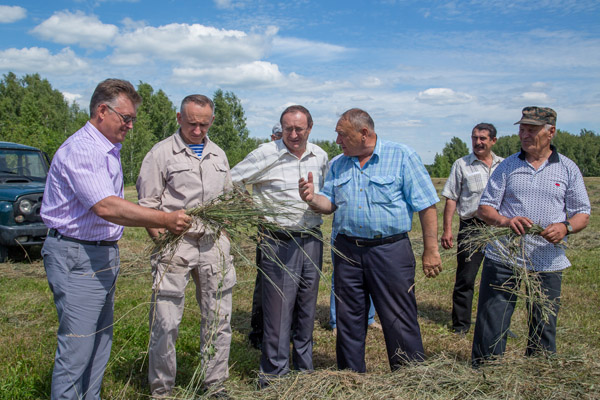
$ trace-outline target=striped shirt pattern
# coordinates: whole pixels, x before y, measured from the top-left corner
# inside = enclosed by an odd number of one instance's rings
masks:
[[[231,170],[233,183],[253,186],[253,196],[260,201],[265,201],[272,204],[286,205],[286,212],[276,217],[275,222],[288,229],[297,230],[312,228],[321,225],[322,219],[320,215],[313,212],[299,196],[299,178],[308,176],[308,172],[312,172],[315,188],[321,189],[328,166],[328,157],[326,152],[316,145],[307,142],[307,148],[300,159],[289,152],[282,139],[270,142],[261,145]]]
[[[491,174],[503,159],[492,152],[492,164],[490,168],[482,161],[478,159],[474,153],[472,153],[459,159],[454,162],[448,179],[442,191],[442,196],[457,202],[457,213],[461,219],[469,219],[476,216],[480,198],[483,191]]]
[[[120,158],[121,144],[113,144],[88,121],[85,126],[72,135],[60,146],[53,159],[47,180],[41,210],[41,216],[47,226],[55,229],[62,235],[88,241],[110,240],[111,241],[121,239],[123,227],[100,218],[90,208],[108,196],[117,196],[123,199],[123,176]]]
[[[200,143],[202,144],[188,144],[188,145],[193,152],[195,153],[198,158],[202,158],[202,156],[204,148],[204,143]]]
[[[494,171],[481,198],[480,205],[492,206],[502,215],[508,218],[524,216],[543,227],[566,220],[567,218],[579,213],[590,214],[591,208],[589,199],[580,170],[572,160],[560,154],[554,149],[548,160],[536,170],[526,161],[524,152],[511,155]],[[571,266],[562,246],[556,246],[538,235],[526,235],[524,239],[524,256],[519,256],[517,261],[519,266],[526,266],[529,270],[542,271],[558,271]],[[485,251],[486,257],[503,264],[505,257],[489,244]]]
[[[333,229],[337,232],[351,236],[366,238],[385,237],[411,231],[413,214],[437,203],[439,199],[431,180],[418,154],[407,146],[378,138],[373,154],[367,163],[361,168],[357,157],[342,156],[332,165],[322,190],[319,194],[323,195],[337,206]]]

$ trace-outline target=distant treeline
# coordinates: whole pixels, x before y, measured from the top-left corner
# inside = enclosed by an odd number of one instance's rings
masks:
[[[552,142],[559,152],[571,159],[579,166],[583,176],[600,176],[600,136],[591,131],[586,129],[582,129],[578,136],[565,131],[558,130]],[[450,142],[446,144],[441,154],[436,154],[433,164],[425,166],[432,177],[448,177],[452,165],[455,160],[470,153],[470,151],[466,144],[459,138],[453,137]],[[516,133],[515,135],[499,137],[496,144],[492,149],[499,156],[506,157],[521,150],[519,137]]]

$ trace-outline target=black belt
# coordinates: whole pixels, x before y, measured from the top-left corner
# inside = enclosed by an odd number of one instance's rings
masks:
[[[397,241],[408,238],[408,234],[406,232],[382,238],[377,238],[369,239],[367,238],[353,237],[342,234],[339,235],[343,237],[348,241],[354,244],[358,247],[371,247],[386,244],[397,242]]]
[[[98,241],[90,241],[82,240],[65,236],[61,234],[55,229],[50,229],[48,232],[48,236],[58,238],[56,239],[69,241],[85,245],[104,246],[111,246],[116,245],[119,241],[104,241],[106,240]]]
[[[289,231],[279,230],[275,231],[269,230],[263,230],[264,234],[268,237],[271,237],[278,240],[284,240],[282,241],[290,240],[294,238],[300,238],[321,237],[322,233],[318,227],[316,227],[309,230],[299,231]]]

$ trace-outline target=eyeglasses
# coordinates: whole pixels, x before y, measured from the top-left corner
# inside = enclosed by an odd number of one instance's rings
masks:
[[[105,103],[105,104],[107,107],[108,108],[115,113],[120,116],[120,117],[123,121],[124,124],[134,123],[137,121],[137,117],[133,117],[129,115],[125,115],[117,111],[109,105]]]
[[[295,131],[297,134],[301,134],[308,130],[308,128],[292,127],[285,127],[283,130],[284,133],[290,134]]]

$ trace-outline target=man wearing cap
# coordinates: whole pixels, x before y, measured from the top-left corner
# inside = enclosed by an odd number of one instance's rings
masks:
[[[453,247],[452,220],[455,209],[460,217],[460,225],[457,240],[457,263],[456,278],[452,298],[453,302],[452,311],[452,329],[455,333],[464,334],[469,331],[471,325],[472,303],[475,281],[480,266],[484,256],[482,251],[472,251],[469,246],[464,246],[473,233],[468,229],[474,225],[483,223],[476,216],[478,206],[481,195],[491,174],[503,159],[494,154],[491,149],[496,142],[496,129],[491,123],[479,123],[473,129],[471,135],[473,152],[455,161],[453,165],[448,179],[445,184],[442,194],[446,199],[443,217],[443,233],[441,239],[442,248],[449,249]]]
[[[561,289],[562,271],[570,265],[563,247],[558,245],[569,235],[579,232],[587,226],[591,207],[581,172],[575,163],[558,152],[550,142],[556,133],[556,112],[550,108],[526,107],[522,110],[522,118],[518,122],[521,151],[508,157],[492,174],[479,203],[478,216],[487,223],[494,226],[509,227],[518,235],[525,235],[522,240],[523,254],[517,256],[515,261],[508,261],[493,243],[486,247],[472,351],[472,363],[475,368],[486,360],[505,353],[506,337],[516,300],[514,291],[498,290],[500,286],[511,287],[518,291],[517,268],[527,268],[531,278],[538,279],[552,312],[543,314],[540,305],[535,302],[527,307],[529,330],[526,355],[533,355],[537,353],[554,353],[556,349],[555,336]],[[545,228],[539,235],[526,235],[526,231],[535,223]]]

